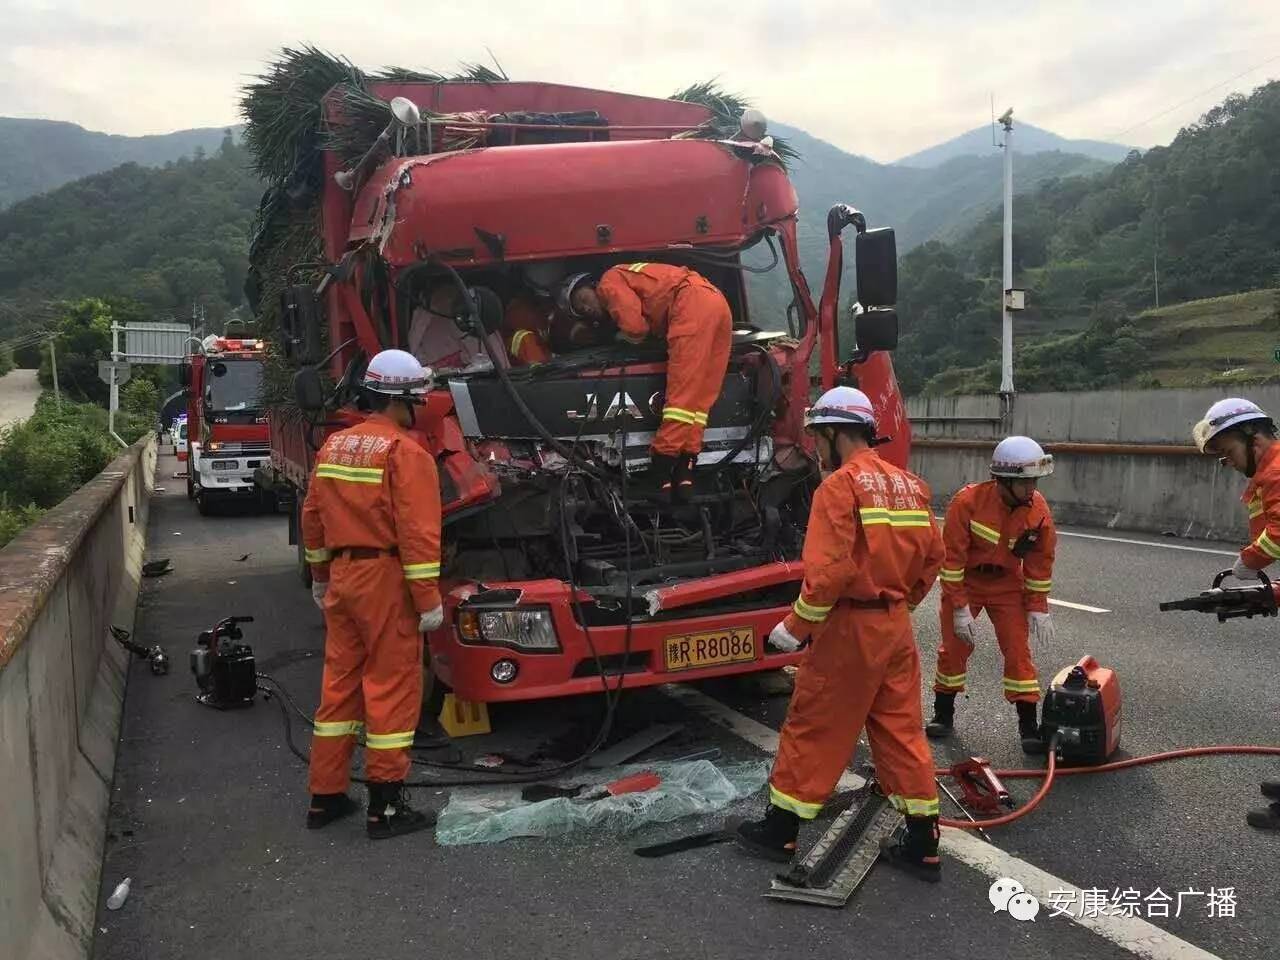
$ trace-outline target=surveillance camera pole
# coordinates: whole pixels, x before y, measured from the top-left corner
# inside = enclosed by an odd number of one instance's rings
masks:
[[[1012,254],[1012,162],[1013,158],[1012,141],[1012,109],[999,118],[1004,130],[1003,148],[1004,152],[1003,215],[1003,273],[1001,297],[1002,311],[1002,377],[1000,391],[1006,410],[1011,409],[1014,394],[1013,373],[1013,342],[1012,319],[1008,297],[1013,285]]]

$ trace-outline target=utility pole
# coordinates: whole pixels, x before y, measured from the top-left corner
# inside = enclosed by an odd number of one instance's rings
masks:
[[[999,119],[1004,131],[1003,148],[1004,152],[1003,215],[1003,262],[1001,299],[1002,309],[1002,376],[1000,392],[1006,404],[1011,404],[1014,393],[1013,374],[1013,330],[1009,299],[1013,284],[1012,255],[1012,171],[1013,151],[1012,146],[1013,112],[1011,107]]]
[[[50,338],[49,342],[51,365],[51,370],[56,404],[60,406],[61,399],[59,385],[55,342],[56,344],[56,336]]]
[[[112,366],[110,383],[109,406],[109,434],[123,446],[128,446],[116,433],[114,425],[119,402],[119,372],[118,365],[121,355],[119,348],[119,340],[120,328],[118,323],[112,320]]]
[[[1153,264],[1154,286],[1155,306],[1158,310],[1160,305],[1159,290],[1158,255],[1159,247],[1159,229],[1160,231],[1158,196],[1158,184],[1153,183]]]

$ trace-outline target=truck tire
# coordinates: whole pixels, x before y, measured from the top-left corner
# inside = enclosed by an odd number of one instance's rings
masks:
[[[429,721],[435,724],[443,708],[445,695],[451,692],[451,687],[437,676],[431,667],[429,647],[424,642],[422,709],[420,726],[424,725]]]
[[[193,479],[190,466],[188,465],[186,481],[187,496],[189,500],[195,500],[195,493]]]
[[[202,490],[197,489],[195,496],[195,501],[198,513],[202,516],[209,516],[212,511],[211,504],[208,497],[204,494]]]
[[[296,569],[299,580],[304,588],[310,589],[312,582],[310,566],[305,559],[305,550],[302,533],[302,498],[295,492],[292,513],[290,517],[296,548]]]

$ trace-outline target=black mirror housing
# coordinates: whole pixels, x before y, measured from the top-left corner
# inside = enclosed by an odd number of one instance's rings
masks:
[[[896,304],[897,294],[897,271],[896,238],[893,228],[884,227],[867,230],[857,235],[855,247],[857,288],[858,300],[868,310],[874,307],[890,307]]]
[[[191,386],[192,374],[192,369],[189,361],[183,361],[179,366],[178,377],[179,375],[179,384],[184,388],[188,388]]]
[[[280,311],[280,324],[282,336],[282,352],[287,360],[303,364],[315,362],[318,358],[321,341],[321,309],[314,291],[309,285],[295,284],[287,287],[281,292]]]
[[[899,325],[896,310],[886,307],[879,307],[861,312],[855,319],[856,349],[860,355],[865,356],[877,351],[893,351],[898,344]]]
[[[309,366],[298,371],[293,378],[293,386],[295,399],[300,409],[309,412],[318,412],[324,409],[325,403],[324,390],[319,371]]]

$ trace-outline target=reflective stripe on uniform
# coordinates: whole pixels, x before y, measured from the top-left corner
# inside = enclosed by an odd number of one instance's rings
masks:
[[[627,265],[627,271],[635,273],[642,273],[645,267],[649,266],[649,262],[637,262]]]
[[[313,727],[314,735],[318,737],[338,737],[358,734],[362,731],[364,724],[360,721],[315,721]]]
[[[670,406],[664,406],[662,413],[663,419],[694,425],[707,426],[708,412],[696,411]]]
[[[304,548],[304,558],[306,563],[313,564],[328,563],[332,558],[331,552],[326,548],[314,549]]]
[[[394,749],[405,749],[413,746],[415,731],[411,731],[385,734],[377,734],[367,733],[365,739],[365,746],[369,749],[389,750]]]
[[[793,612],[800,618],[813,623],[819,623],[826,620],[834,604],[823,606],[808,603],[800,596],[793,605]]]
[[[517,331],[512,337],[510,344],[510,352],[512,356],[518,356],[521,346],[525,340],[531,335],[532,331],[525,329]]]
[[[1003,687],[1006,692],[1023,693],[1039,693],[1040,690],[1038,680],[1034,679],[1028,680],[1018,680],[1004,676],[1003,681]]]
[[[982,524],[975,520],[971,520],[969,525],[972,532],[982,539],[994,545],[998,545],[1000,540],[1000,536],[999,532]]]
[[[872,508],[859,508],[859,516],[864,525],[886,524],[895,527],[930,527],[929,512],[926,510]]]
[[[1263,502],[1260,496],[1256,496],[1247,503],[1249,519],[1255,518],[1263,513],[1264,507]]]
[[[939,578],[943,581],[949,583],[960,583],[964,581],[965,577],[964,568],[946,568],[944,567],[939,570]]]
[[[1049,592],[1051,588],[1052,580],[1037,580],[1029,578],[1024,578],[1024,585],[1027,590],[1038,592]]]
[[[381,484],[385,471],[381,468],[348,466],[329,463],[320,463],[316,469],[316,477],[358,483]]]
[[[1280,559],[1280,547],[1270,537],[1266,529],[1263,531],[1254,542],[1254,546],[1269,557],[1273,559]]]
[[[823,806],[819,803],[807,803],[782,792],[770,784],[769,787],[770,801],[772,805],[792,812],[802,819],[815,819]]]
[[[402,564],[405,580],[417,580],[439,578],[441,565],[438,561],[429,563]]]
[[[935,684],[941,686],[949,688],[962,689],[965,685],[967,677],[967,673],[963,673],[955,675],[946,675],[936,672],[935,675]]]
[[[899,795],[891,794],[887,798],[894,808],[907,816],[922,817],[938,816],[940,812],[939,799],[936,797],[928,799],[918,798],[905,798]]]

